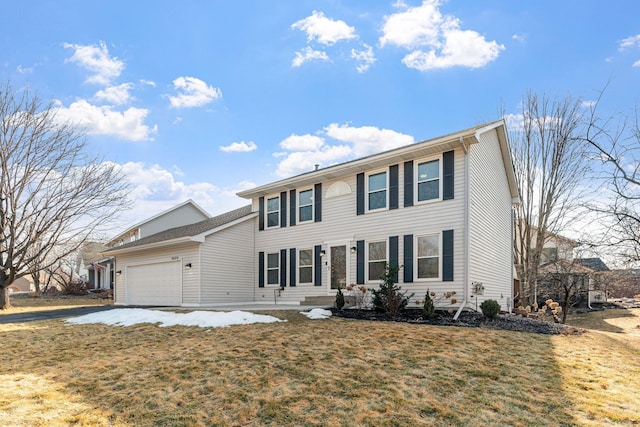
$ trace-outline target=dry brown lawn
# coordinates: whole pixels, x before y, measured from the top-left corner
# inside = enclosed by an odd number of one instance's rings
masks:
[[[97,425],[102,426],[306,426],[473,426],[575,426],[630,425],[640,423],[640,310],[613,310],[571,320],[578,326],[595,328],[581,335],[548,336],[497,330],[358,321],[342,319],[310,320],[296,312],[265,312],[288,321],[284,323],[245,325],[225,328],[163,327],[148,324],[129,327],[65,324],[63,320],[0,325],[0,360],[0,425],[25,426]]]
[[[110,305],[114,302],[110,299],[82,297],[50,297],[45,295],[36,297],[32,296],[26,297],[10,297],[11,308],[4,310],[0,310],[0,315],[15,314],[20,313],[61,309],[81,307],[85,306]]]

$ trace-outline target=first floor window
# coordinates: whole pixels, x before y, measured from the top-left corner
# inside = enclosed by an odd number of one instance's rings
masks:
[[[267,219],[267,227],[276,227],[280,225],[279,215],[280,209],[280,200],[279,196],[267,199],[267,207],[266,211]]]
[[[386,208],[387,204],[387,172],[382,172],[368,176],[368,209],[370,210]]]
[[[279,284],[279,275],[280,253],[268,253],[267,256],[267,284]]]
[[[299,196],[299,216],[298,218],[299,222],[312,221],[313,219],[313,189],[308,190],[300,191]]]
[[[312,283],[313,279],[313,252],[310,248],[309,250],[301,250],[299,253],[299,283]]]
[[[428,236],[421,236],[417,237],[417,278],[439,278],[439,235],[430,235]]]
[[[368,279],[371,281],[381,279],[384,273],[387,260],[386,241],[381,241],[379,242],[370,242],[368,245]]]

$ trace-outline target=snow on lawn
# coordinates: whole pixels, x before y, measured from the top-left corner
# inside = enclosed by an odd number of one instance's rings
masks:
[[[333,313],[329,310],[328,310],[317,308],[313,309],[308,312],[302,312],[300,313],[306,316],[310,319],[327,319],[331,317]]]
[[[262,315],[240,311],[223,312],[203,311],[196,311],[185,313],[178,313],[146,309],[134,308],[130,309],[114,309],[85,315],[68,319],[67,323],[80,324],[102,323],[107,325],[124,326],[130,326],[142,323],[159,323],[159,327],[165,327],[178,325],[187,326],[210,327],[224,327],[234,325],[244,325],[248,324],[281,322],[281,320],[272,316]]]

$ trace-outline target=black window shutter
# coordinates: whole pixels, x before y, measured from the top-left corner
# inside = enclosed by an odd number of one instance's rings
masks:
[[[399,171],[398,173],[399,168],[398,165],[393,165],[389,167],[389,209],[398,209],[399,188],[398,190]]]
[[[264,230],[265,210],[265,201],[264,197],[260,197],[259,200],[259,230],[262,231]]]
[[[365,193],[364,182],[365,176],[364,178],[364,173],[358,173],[356,179],[356,187],[357,192],[356,196],[357,202],[357,215],[363,215],[365,211]]]
[[[280,227],[286,227],[287,223],[286,206],[287,208],[287,192],[285,191],[280,193]]]
[[[448,151],[443,153],[443,200],[448,200],[454,198],[454,162],[455,160],[454,155],[454,151]]]
[[[280,287],[282,288],[286,287],[286,270],[287,250],[283,248],[280,252]]]
[[[413,179],[414,181],[413,166],[414,166],[413,161],[408,161],[404,163],[404,207],[413,206]]]
[[[295,226],[296,224],[296,191],[297,190],[294,189],[290,190],[290,209],[289,222],[290,226]]]
[[[454,230],[446,230],[442,232],[442,246],[443,244],[442,252],[442,270],[443,268],[442,279],[444,281],[454,281]]]
[[[321,286],[322,278],[322,271],[321,267],[322,265],[321,252],[322,248],[319,244],[314,247],[314,286]]]
[[[357,284],[365,284],[365,244],[364,240],[360,240],[356,242],[356,246],[357,250],[356,257],[357,262],[356,263],[357,268],[356,275],[356,280]]]
[[[403,268],[404,272],[404,282],[409,283],[413,282],[413,235],[411,234],[409,235],[404,235],[403,239],[404,239],[403,245],[404,253],[404,264]]]
[[[263,288],[265,284],[265,253],[263,252],[259,252],[259,264],[258,269],[259,269],[258,274],[259,288]]]
[[[398,236],[390,236],[389,239],[389,264],[391,268],[399,267],[398,258],[399,251],[398,250],[399,241]],[[393,278],[396,283],[398,282],[398,274],[397,271]]]
[[[296,286],[296,272],[297,274],[296,267],[296,249],[291,247],[290,252],[290,258],[289,262],[290,270],[290,286],[292,287]]]
[[[314,222],[322,222],[322,185],[323,184],[319,183],[314,185]]]

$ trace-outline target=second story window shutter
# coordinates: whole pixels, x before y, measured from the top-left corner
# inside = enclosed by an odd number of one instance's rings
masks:
[[[398,173],[399,168],[398,165],[393,165],[389,167],[389,209],[398,209],[399,187],[398,189],[399,171]]]
[[[280,227],[284,228],[285,227],[287,226],[287,217],[286,213],[287,209],[287,192],[285,191],[280,193]]]
[[[282,288],[286,287],[286,270],[287,250],[283,248],[280,252],[280,287]]]
[[[414,177],[413,170],[413,161],[408,161],[404,163],[404,207],[413,206],[413,195],[414,197],[413,184]]]
[[[260,197],[259,200],[259,231],[263,231],[264,230],[265,212],[265,201],[264,197]]]
[[[258,284],[260,288],[263,288],[265,284],[265,253],[263,252],[259,252],[259,256],[258,259],[259,263],[258,270],[259,268],[258,275],[258,279],[259,283]]]
[[[291,247],[290,252],[290,257],[289,255],[290,261],[290,286],[295,288],[296,284],[296,267],[296,249]]]
[[[448,200],[454,198],[454,163],[455,159],[454,155],[454,151],[448,151],[443,153],[443,200]]]
[[[294,189],[290,190],[290,201],[289,218],[289,222],[290,226],[295,226],[296,224],[296,216],[297,218],[296,209],[296,191],[297,190]]]
[[[454,230],[446,230],[442,232],[442,281],[454,281]]]
[[[360,240],[356,242],[357,253],[356,251],[356,283],[359,284],[364,284],[365,280],[365,240]]]
[[[364,173],[359,173],[356,177],[356,197],[357,211],[357,215],[363,215],[365,211],[365,178]]]
[[[405,283],[409,283],[413,282],[413,234],[404,235],[403,240],[404,264],[403,268],[404,272],[403,277]]]
[[[399,253],[399,241],[398,236],[390,236],[389,239],[389,266],[392,268],[399,267],[399,261],[398,257]],[[393,278],[396,283],[398,282],[398,274],[397,271]]]
[[[314,185],[314,193],[313,197],[314,205],[314,222],[322,222],[322,185],[323,184],[319,183]]]
[[[319,244],[314,247],[314,286],[321,286],[322,282],[322,267],[321,269],[322,263],[321,252],[322,248]]]

